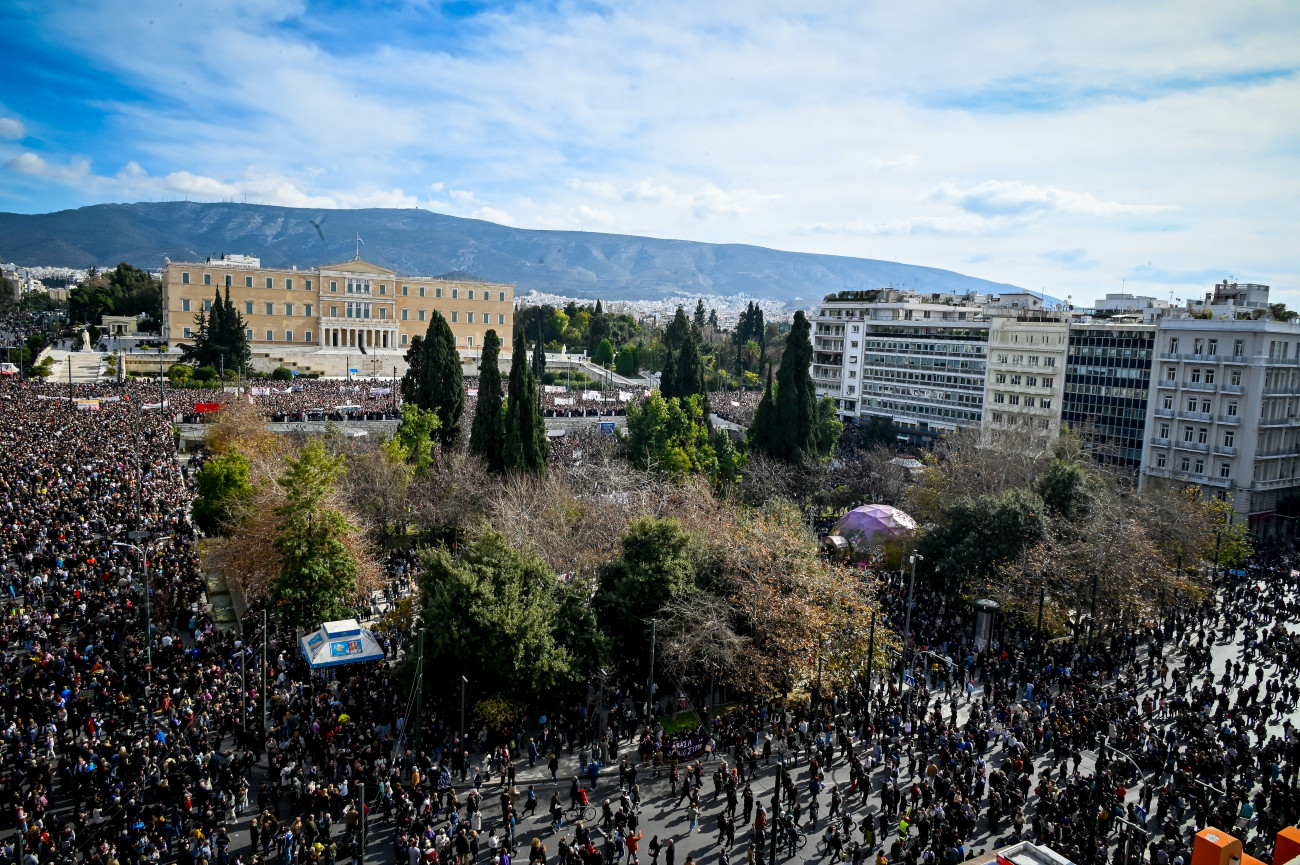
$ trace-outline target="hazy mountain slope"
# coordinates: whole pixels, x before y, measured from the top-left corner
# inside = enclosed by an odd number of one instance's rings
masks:
[[[43,215],[0,213],[0,259],[26,265],[111,266],[122,260],[141,267],[156,268],[165,260],[196,260],[225,252],[258,255],[265,264],[307,267],[350,259],[356,254],[356,235],[361,234],[363,258],[408,274],[440,274],[459,269],[488,280],[517,283],[519,294],[531,290],[610,299],[648,298],[677,293],[747,294],[790,301],[798,297],[808,301],[833,291],[899,285],[925,292],[996,292],[1015,288],[941,269],[876,260],[790,252],[746,245],[705,243],[586,232],[526,230],[414,209],[315,210],[232,203],[169,202],[99,205]]]

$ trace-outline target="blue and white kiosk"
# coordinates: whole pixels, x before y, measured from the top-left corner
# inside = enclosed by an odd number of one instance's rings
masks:
[[[354,618],[324,623],[319,630],[303,636],[300,640],[300,648],[312,671],[344,665],[384,659],[385,655],[383,648],[369,630],[362,628]]]

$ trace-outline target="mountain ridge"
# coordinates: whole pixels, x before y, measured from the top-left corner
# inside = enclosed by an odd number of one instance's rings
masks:
[[[650,299],[683,294],[749,295],[804,306],[831,292],[899,285],[922,292],[1002,292],[1023,289],[939,268],[864,258],[786,251],[745,244],[720,244],[607,233],[517,228],[419,209],[313,209],[237,203],[141,202],[95,205],[43,214],[0,213],[0,259],[25,264],[73,267],[114,266],[121,260],[143,268],[160,268],[165,260],[199,260],[229,252],[259,256],[265,265],[306,268],[353,259],[360,234],[362,258],[408,275],[463,271],[489,281],[515,283],[518,295],[531,291],[608,300]]]

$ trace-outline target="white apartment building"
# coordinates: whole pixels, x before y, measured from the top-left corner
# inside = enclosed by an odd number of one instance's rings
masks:
[[[811,373],[818,395],[834,398],[844,420],[887,417],[904,433],[921,436],[982,423],[989,324],[980,296],[922,295],[890,289],[844,292],[827,297],[812,315],[814,353]]]
[[[988,445],[1029,446],[1039,452],[1047,450],[1060,434],[1069,330],[1069,314],[1038,309],[1014,309],[1006,307],[989,307],[990,319],[988,361],[981,439]]]
[[[1300,324],[1262,319],[1233,320],[1184,318],[1162,320],[1157,335],[1158,353],[1153,374],[1152,400],[1146,424],[1142,474],[1146,478],[1161,478],[1200,485],[1207,494],[1231,498],[1236,513],[1267,534],[1276,527],[1254,525],[1269,522],[1281,499],[1300,494],[1300,331]]]

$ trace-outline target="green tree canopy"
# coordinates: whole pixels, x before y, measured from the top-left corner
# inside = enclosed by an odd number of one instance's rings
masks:
[[[619,350],[615,363],[615,371],[620,375],[627,377],[633,377],[637,375],[639,371],[639,366],[636,348],[632,346],[625,346]]]
[[[434,436],[439,424],[439,420],[435,412],[422,409],[412,403],[404,403],[402,407],[402,421],[393,436],[386,445],[390,457],[397,461],[410,465],[417,477],[423,477],[432,465],[432,453]]]
[[[427,549],[420,553],[426,570],[420,580],[424,598],[426,677],[439,690],[458,685],[461,674],[469,678],[473,691],[530,701],[572,681],[575,668],[573,656],[555,639],[559,617],[559,580],[539,557],[513,549],[499,533],[485,529],[462,546],[456,557],[443,548]]]
[[[597,346],[594,354],[591,359],[596,365],[606,366],[610,364],[614,361],[614,350],[613,345],[608,338],[601,340]]]
[[[495,330],[488,330],[485,336],[480,368],[478,396],[471,429],[470,450],[481,457],[491,471],[500,474],[505,470],[502,378],[499,367],[499,355],[500,343]]]
[[[829,396],[825,396],[815,402],[816,414],[813,431],[814,453],[821,457],[829,457],[839,441],[845,425],[839,420],[837,408],[833,399]]]
[[[1025,490],[1013,489],[997,496],[960,497],[946,506],[918,540],[917,551],[924,556],[922,571],[929,575],[933,586],[951,595],[960,594],[967,587],[990,576],[999,566],[1019,559],[1025,550],[1039,543],[1046,535],[1048,528],[1044,502],[1036,495]]]
[[[704,399],[698,395],[682,398],[664,398],[659,391],[652,391],[640,405],[629,404],[627,410],[627,432],[623,440],[633,463],[640,468],[657,471],[673,476],[697,474],[716,480],[719,470],[718,459],[711,441],[709,428],[704,420]]]
[[[357,561],[345,543],[345,536],[354,530],[341,512],[325,505],[346,469],[344,458],[331,456],[318,439],[308,444],[297,457],[286,461],[286,471],[278,480],[286,496],[286,502],[274,511],[279,520],[274,544],[281,557],[281,570],[271,594],[273,603],[283,610],[287,623],[295,627],[314,628],[324,622],[348,617],[357,590],[359,569]]]
[[[699,551],[696,541],[677,520],[647,518],[632,522],[621,541],[620,554],[602,567],[598,589],[592,601],[597,619],[609,637],[614,658],[626,666],[639,669],[647,664],[650,644],[650,620],[674,598],[694,592]]]
[[[224,535],[235,525],[242,516],[239,512],[242,506],[249,502],[253,493],[250,478],[250,465],[247,459],[235,450],[212,458],[203,464],[195,476],[196,497],[192,507],[192,515],[195,522],[208,535]]]

